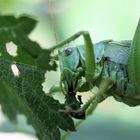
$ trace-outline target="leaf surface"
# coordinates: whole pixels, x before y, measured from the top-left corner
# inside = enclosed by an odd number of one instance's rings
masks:
[[[27,35],[33,28],[34,25],[30,27],[24,32],[20,31],[21,27],[26,29],[25,23],[29,21],[25,21],[23,25],[23,20],[29,20],[25,17],[21,17],[17,19],[13,17],[7,17],[1,16],[0,19],[3,19],[0,24],[0,83],[0,103],[2,107],[3,112],[12,120],[16,121],[16,117],[19,113],[23,114],[27,117],[28,123],[32,125],[36,131],[37,136],[42,140],[60,140],[60,133],[59,128],[65,130],[69,130],[74,131],[75,127],[72,118],[68,116],[64,116],[63,114],[59,113],[59,109],[63,109],[65,105],[58,103],[60,102],[47,95],[42,91],[42,84],[44,80],[46,70],[54,70],[54,67],[50,67],[48,66],[52,57],[48,56],[46,57],[51,59],[48,60],[42,59],[42,61],[46,61],[46,65],[45,69],[43,69],[37,65],[37,60],[40,55],[41,54],[47,51],[42,49],[37,43],[30,40]],[[17,56],[13,56],[8,53],[6,46],[6,42],[11,42],[15,45],[17,45]],[[45,54],[50,55],[50,52]]]

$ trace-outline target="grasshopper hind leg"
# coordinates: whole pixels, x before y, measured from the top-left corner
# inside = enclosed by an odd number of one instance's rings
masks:
[[[130,79],[135,85],[137,90],[140,92],[140,18],[139,20],[135,34],[130,48],[128,60],[128,74]]]

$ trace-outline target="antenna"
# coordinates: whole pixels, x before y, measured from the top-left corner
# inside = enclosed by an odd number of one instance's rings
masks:
[[[58,43],[57,35],[56,32],[55,23],[55,19],[53,13],[53,4],[52,0],[49,0],[49,12],[51,23],[53,33],[56,46]]]

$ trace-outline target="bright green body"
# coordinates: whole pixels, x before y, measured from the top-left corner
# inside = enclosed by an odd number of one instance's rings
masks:
[[[106,79],[110,76],[114,83],[108,91],[104,94],[110,96],[111,95],[118,101],[123,102],[128,105],[131,106],[133,106],[140,105],[140,91],[136,90],[135,86],[134,85],[130,80],[128,74],[128,56],[130,49],[131,41],[124,41],[120,42],[110,42],[104,46],[104,56],[102,56],[110,59],[104,61],[103,66],[103,70],[101,76],[102,79]]]
[[[113,42],[115,41],[108,40],[107,41],[103,41],[95,44],[94,46],[95,58],[95,62],[97,66],[98,64],[98,70],[96,74],[96,78],[92,83],[93,87],[95,85],[99,87],[100,83],[109,77],[114,81],[113,85],[104,93],[100,99],[100,101],[104,100],[105,98],[109,96],[113,96],[116,100],[123,102],[131,106],[139,105],[140,103],[140,92],[136,91],[134,86],[131,82],[128,77],[128,72],[127,68],[128,60],[128,55],[131,41]],[[59,60],[61,68],[61,71],[67,71],[67,75],[68,77],[63,78],[68,81],[70,89],[66,89],[66,91],[74,91],[75,88],[77,90],[74,92],[81,91],[86,91],[90,90],[90,87],[85,80],[84,84],[80,77],[85,77],[85,47],[83,46],[78,46],[80,47],[60,49],[62,50],[60,51],[59,52]],[[77,70],[80,69],[81,67],[81,74],[80,72],[76,79],[71,73],[77,73]],[[69,54],[67,54],[67,51],[69,51]]]
[[[65,105],[70,107],[73,109],[69,112],[75,114],[75,111],[79,112],[75,116],[82,119],[83,115],[79,109],[85,112],[91,105],[95,108],[97,104],[105,99],[110,96],[113,96],[116,100],[124,103],[130,106],[140,105],[140,46],[140,19],[134,36],[132,41],[127,40],[125,41],[115,42],[111,40],[107,40],[97,43],[93,45],[92,41],[88,32],[86,31],[82,31],[75,34],[69,38],[50,49],[53,50],[60,48],[65,45],[76,39],[80,36],[83,36],[84,42],[84,46],[79,46],[72,48],[65,48],[59,49],[58,53],[58,57],[60,64],[61,76],[60,83],[60,87],[62,91],[65,95],[66,99]],[[76,92],[92,91],[94,86],[98,86],[99,90],[81,109],[82,100],[80,96],[77,100],[76,98]],[[66,113],[69,110],[65,109]]]

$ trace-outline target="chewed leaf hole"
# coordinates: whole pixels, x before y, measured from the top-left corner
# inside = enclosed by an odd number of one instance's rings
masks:
[[[9,54],[10,55],[14,57],[18,56],[17,55],[17,50],[18,48],[16,44],[15,44],[11,41],[9,42],[7,42],[6,45],[6,49]]]
[[[12,64],[11,67],[11,69],[14,75],[15,76],[19,77],[20,73],[20,72],[18,68],[15,64]]]

